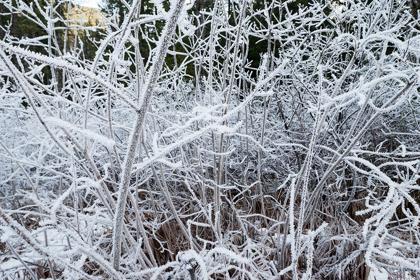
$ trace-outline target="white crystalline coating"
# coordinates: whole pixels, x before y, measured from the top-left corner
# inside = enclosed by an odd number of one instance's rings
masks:
[[[8,227],[6,226],[0,226],[0,240],[1,242],[5,242],[13,238],[14,237],[16,237],[16,233]]]
[[[61,119],[53,117],[44,118],[47,122],[64,128],[69,129],[82,135],[86,137],[102,144],[108,147],[112,147],[116,144],[113,140],[106,137],[102,135],[96,133],[90,130],[80,128],[75,125]]]
[[[266,91],[261,91],[256,94],[256,96],[261,97],[266,97],[271,96],[275,93],[274,92],[273,90],[270,90]]]
[[[132,107],[136,108],[132,101],[128,99],[114,86],[101,78],[94,73],[90,71],[80,67],[74,65],[69,63],[61,58],[56,57],[54,58],[50,57],[37,53],[17,47],[11,45],[0,41],[0,47],[7,49],[12,52],[16,54],[21,55],[30,59],[53,66],[59,68],[68,70],[85,76],[85,78],[88,78],[97,82],[106,88],[110,90]]]
[[[208,258],[214,255],[215,254],[220,254],[225,256],[229,258],[229,259],[238,263],[241,263],[246,264],[250,262],[250,260],[239,255],[226,248],[222,247],[216,247],[208,252]]]
[[[180,29],[184,35],[189,37],[194,35],[194,33],[196,30],[196,29],[187,18],[184,18],[179,21],[178,25]]]
[[[117,72],[120,74],[125,74],[126,72],[126,68],[121,66],[117,66]]]
[[[359,100],[357,104],[360,106],[363,106],[366,102],[366,98],[365,94],[362,93],[364,92],[359,91],[361,92],[358,92],[357,96]]]
[[[127,60],[120,59],[118,55],[114,55],[113,58],[114,63],[119,66],[124,66],[128,67],[132,65],[133,64],[129,61],[125,61]]]
[[[400,148],[401,146],[401,157],[404,157],[402,158],[406,157],[407,151],[407,149],[405,145],[403,144],[401,144]]]
[[[372,279],[415,278],[420,272],[418,251],[420,207],[418,200],[420,159],[419,128],[420,33],[409,7],[398,1],[358,1],[336,5],[327,1],[290,7],[285,1],[265,1],[261,6],[250,0],[220,1],[143,0],[121,1],[125,15],[118,15],[116,9],[95,28],[77,24],[67,15],[84,11],[68,1],[4,1],[1,14],[6,20],[0,40],[0,222],[2,227],[0,251],[0,278],[37,279],[30,272],[49,272],[50,261],[58,279],[233,279],[278,279],[280,275],[292,279],[351,278],[355,268],[366,267]],[[16,22],[29,22],[29,30],[20,30]]]
[[[380,269],[375,270],[371,270],[368,277],[368,280],[386,280],[390,279],[388,278],[389,276],[385,269],[380,268]]]
[[[192,250],[188,250],[190,251],[185,251],[178,254],[179,258],[180,261],[185,262],[191,262],[193,259],[199,265],[201,274],[200,277],[202,279],[210,279],[206,267],[206,262],[201,255],[196,252]]]
[[[161,158],[157,160],[159,162],[171,168],[172,169],[178,169],[182,167],[182,161],[181,161],[174,163],[166,159]]]
[[[233,133],[235,130],[227,126],[219,125],[215,125],[214,128],[214,130],[221,134],[226,134]]]
[[[82,178],[87,180],[86,184],[79,186],[75,188],[74,185],[70,186],[63,194],[56,199],[52,205],[51,209],[51,213],[55,214],[62,205],[64,200],[70,196],[70,195],[76,191],[79,191],[87,189],[87,192],[89,192],[89,188],[92,186],[96,188],[100,188],[100,186],[99,182],[94,181],[88,178]]]
[[[162,15],[165,20],[168,20],[170,15],[169,14],[164,8],[163,5],[163,0],[151,0],[150,2],[152,3],[157,10],[158,14]],[[173,1],[171,0],[171,7],[175,6],[177,1]]]
[[[182,32],[185,36],[193,36],[196,29],[196,27],[192,24],[190,20],[191,20],[187,13],[189,9],[191,9],[194,5],[195,1],[193,0],[189,0],[191,1],[187,1],[187,3],[184,7],[181,13],[180,17],[178,21],[178,27]],[[171,0],[171,5],[175,5],[176,4],[176,0]]]
[[[47,35],[44,35],[46,36],[41,36],[34,38],[28,38],[20,39],[19,42],[21,44],[29,44],[38,42],[44,40],[48,39],[51,36]]]
[[[1,263],[0,266],[0,271],[5,271],[17,268],[19,268],[23,265],[22,264],[19,260],[15,259],[10,259],[6,261]],[[23,269],[22,267],[21,269]]]
[[[154,133],[152,142],[153,144],[153,151],[156,155],[159,152],[158,141],[159,136],[157,132],[155,133]]]

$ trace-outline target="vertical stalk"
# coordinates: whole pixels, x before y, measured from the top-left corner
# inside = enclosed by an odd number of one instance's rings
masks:
[[[178,0],[172,10],[170,18],[166,25],[159,42],[159,47],[155,56],[152,70],[151,71],[145,88],[145,92],[141,106],[138,112],[136,122],[134,128],[131,132],[128,149],[123,165],[122,178],[119,188],[116,212],[114,220],[113,239],[113,267],[119,271],[120,263],[122,231],[126,200],[128,193],[130,184],[132,167],[136,149],[144,123],[146,112],[152,96],[154,88],[158,79],[171,39],[176,27],[178,19],[180,15],[185,2],[185,0]]]
[[[228,105],[230,100],[231,94],[233,90],[233,86],[235,79],[235,71],[237,60],[237,55],[239,50],[239,46],[241,35],[243,19],[245,17],[245,13],[247,5],[247,1],[245,0],[242,7],[239,22],[238,29],[238,33],[235,41],[233,57],[232,71],[228,89],[227,93],[225,95],[225,104]],[[215,192],[214,196],[215,202],[215,221],[216,227],[218,231],[218,237],[221,241],[221,229],[220,216],[221,200],[219,184],[223,183],[222,182],[223,172],[223,165],[224,159],[223,155],[219,155],[219,159],[217,179],[215,186]],[[220,137],[219,152],[223,153],[224,134],[222,133]],[[226,116],[228,109],[227,106],[223,113]],[[224,121],[224,125],[226,125],[228,121]],[[222,80],[225,81],[225,79]]]

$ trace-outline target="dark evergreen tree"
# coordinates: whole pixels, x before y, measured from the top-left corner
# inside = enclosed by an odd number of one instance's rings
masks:
[[[118,20],[119,19],[118,23],[121,25],[124,19],[124,17],[127,12],[127,8],[123,1],[117,0],[104,0],[102,6],[101,4],[101,9],[107,14],[112,16],[115,12],[118,16]],[[132,0],[128,0],[126,1],[129,6],[132,2]]]

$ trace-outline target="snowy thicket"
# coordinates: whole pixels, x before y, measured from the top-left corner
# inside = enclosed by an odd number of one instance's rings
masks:
[[[0,43],[0,279],[369,279],[418,279],[420,272],[420,126],[420,47],[419,26],[403,1],[389,0],[320,1],[292,8],[293,1],[267,1],[257,7],[252,0],[215,1],[211,8],[192,14],[193,0],[153,1],[155,14],[141,14],[142,0],[133,0],[124,18],[104,16],[100,25],[88,28],[57,13],[67,1],[38,1],[0,0],[3,16],[24,17],[45,33],[39,37],[17,37],[9,32],[13,24],[1,27],[5,32]],[[267,43],[257,69],[247,55],[255,48],[249,38]],[[77,36],[83,29],[96,55],[90,60],[85,54],[85,42]],[[89,37],[89,32],[101,32],[101,38]]]

